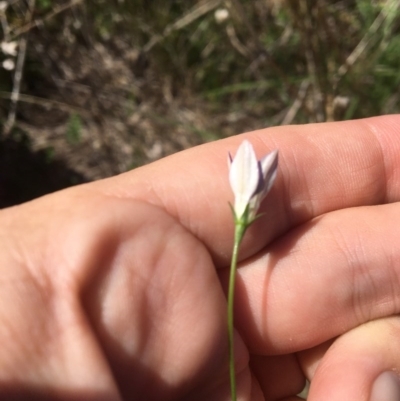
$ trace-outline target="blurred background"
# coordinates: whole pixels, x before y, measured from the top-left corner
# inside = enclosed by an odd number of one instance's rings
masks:
[[[10,206],[65,187],[118,174],[192,146],[247,131],[270,126],[351,119],[400,112],[400,2],[395,0],[72,0],[0,0],[1,31],[0,36],[0,207]]]

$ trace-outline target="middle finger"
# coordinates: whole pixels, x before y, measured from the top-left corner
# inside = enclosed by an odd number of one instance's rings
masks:
[[[237,289],[235,306],[237,326],[253,353],[288,353],[316,346],[365,322],[400,312],[400,294],[397,290],[400,276],[400,249],[396,243],[400,235],[400,203],[394,204],[347,209],[326,214],[299,227],[272,244],[266,252],[257,256],[238,269]]]

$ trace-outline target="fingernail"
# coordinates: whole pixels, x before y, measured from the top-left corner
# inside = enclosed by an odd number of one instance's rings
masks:
[[[373,384],[369,401],[400,401],[400,379],[395,373],[387,371],[379,375]]]

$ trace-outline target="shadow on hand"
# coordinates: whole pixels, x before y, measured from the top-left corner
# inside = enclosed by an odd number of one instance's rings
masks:
[[[34,401],[68,401],[72,400],[77,401],[111,401],[115,399],[115,395],[107,394],[104,392],[100,392],[93,389],[85,389],[76,390],[67,389],[63,390],[58,388],[56,392],[53,388],[49,389],[45,389],[33,386],[22,385],[21,383],[17,383],[14,385],[8,384],[10,383],[5,384],[0,381],[0,399],[10,401],[27,401],[25,400]]]

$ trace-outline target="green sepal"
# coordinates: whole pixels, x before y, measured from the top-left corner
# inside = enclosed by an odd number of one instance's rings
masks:
[[[252,224],[261,217],[265,215],[267,213],[259,213],[261,214],[257,214],[248,224],[250,226]]]

